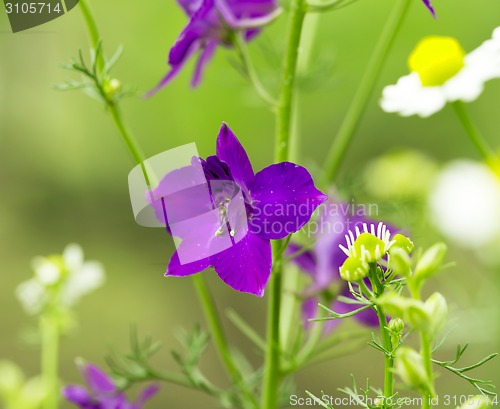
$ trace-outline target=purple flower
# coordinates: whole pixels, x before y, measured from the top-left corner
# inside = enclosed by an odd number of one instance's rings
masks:
[[[92,364],[86,364],[81,368],[82,376],[87,384],[87,388],[77,385],[70,385],[63,388],[62,395],[69,401],[83,409],[142,409],[145,402],[155,395],[159,388],[154,384],[142,390],[138,398],[134,403],[130,403],[127,399],[124,393],[118,390],[110,377],[96,366]]]
[[[204,67],[211,59],[218,45],[222,45],[228,47],[232,46],[232,36],[235,30],[243,31],[244,40],[249,41],[259,33],[259,27],[268,23],[278,15],[280,11],[276,6],[276,0],[177,0],[190,19],[170,51],[168,61],[171,69],[155,88],[147,94],[152,95],[166,85],[178,74],[190,57],[194,54],[199,54],[191,84],[195,88],[201,80]]]
[[[434,9],[430,0],[423,0],[423,2],[427,8],[428,8],[432,15],[436,18],[436,14]]]
[[[222,280],[235,290],[262,296],[270,275],[272,262],[270,240],[281,239],[301,229],[309,220],[314,210],[328,198],[315,187],[311,176],[305,168],[290,162],[277,163],[267,167],[255,174],[244,149],[229,127],[224,122],[220,129],[216,145],[216,155],[203,159],[194,157],[191,165],[169,172],[152,192],[152,205],[160,221],[166,221],[167,230],[182,241],[171,258],[165,275],[183,277],[200,272],[211,266]]]
[[[356,226],[362,227],[363,223],[370,224],[376,222],[358,214],[358,210],[352,204],[340,202],[329,201],[319,208],[318,230],[319,234],[313,250],[303,252],[291,260],[312,278],[312,284],[303,294],[305,298],[302,309],[306,327],[310,326],[309,319],[318,317],[318,303],[325,305],[325,297],[327,306],[334,311],[341,314],[351,312],[361,306],[343,303],[329,293],[329,289],[335,282],[338,286],[338,296],[353,298],[345,281],[340,278],[339,269],[347,258],[346,254],[338,246],[345,243],[345,236],[349,230],[354,231]],[[361,323],[370,326],[378,326],[378,317],[370,308],[353,316]],[[337,320],[326,321],[325,331],[329,332],[338,324]],[[301,251],[301,247],[291,243],[287,251],[289,255]],[[369,288],[371,283],[366,281]]]

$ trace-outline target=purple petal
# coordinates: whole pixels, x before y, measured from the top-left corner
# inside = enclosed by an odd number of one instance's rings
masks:
[[[312,251],[306,251],[294,257],[293,254],[302,251],[302,247],[293,243],[290,243],[287,249],[287,256],[292,257],[291,261],[299,266],[303,271],[312,276],[315,276],[316,272],[316,261],[315,256]]]
[[[81,386],[77,385],[70,385],[63,388],[62,394],[65,399],[82,407],[85,407],[85,405],[89,405],[92,401],[91,397],[87,390]]]
[[[167,218],[169,232],[171,232],[171,225],[192,219],[208,212],[212,211],[214,207],[202,164],[199,162],[193,162],[193,165],[180,168],[168,173],[160,182],[157,188],[150,192],[146,198],[153,208],[156,216],[160,222],[164,223]],[[184,237],[180,231],[177,237]]]
[[[435,18],[436,18],[436,14],[434,9],[430,0],[423,0],[423,2],[429,10],[433,16]]]
[[[379,320],[377,314],[370,308],[359,313],[354,316],[356,320],[362,324],[371,327],[375,327],[373,328],[379,327]]]
[[[309,328],[314,324],[308,320],[315,318],[316,318],[317,314],[318,306],[318,300],[316,297],[312,297],[307,299],[303,301],[302,306],[302,313],[304,321],[304,324],[305,328]]]
[[[204,258],[200,260],[185,264],[181,264],[177,250],[172,256],[169,263],[165,276],[185,277],[202,271],[210,267],[210,263],[209,258]],[[183,244],[181,242],[181,247]]]
[[[288,162],[282,162],[268,167],[257,173],[253,182],[250,187],[251,194],[254,211],[250,220],[251,229],[256,234],[265,239],[280,239],[299,230],[309,221],[314,210],[328,198],[316,188],[310,174],[304,167]]]
[[[145,97],[150,97],[159,91],[168,84],[171,80],[175,78],[189,59],[200,47],[201,43],[193,37],[186,40],[182,38],[171,48],[169,56],[169,65],[171,65],[171,69],[154,88],[146,93]]]
[[[201,81],[203,72],[206,65],[212,58],[217,46],[217,41],[211,41],[207,43],[197,61],[193,77],[191,83],[191,85],[193,88],[198,86]]]
[[[103,393],[112,393],[116,391],[116,388],[111,378],[104,372],[96,366],[92,364],[89,364],[84,367],[84,371],[83,376],[89,386],[91,390],[98,394]]]
[[[319,297],[313,297],[306,299],[303,303],[302,308],[302,312],[304,320],[304,324],[306,329],[310,329],[314,325],[321,325],[321,322],[313,322],[308,320],[319,317],[319,308],[318,303],[320,303]],[[330,320],[322,322],[324,326],[323,331],[325,335],[329,333],[340,324],[340,320]]]
[[[197,10],[199,10],[203,2],[203,0],[178,0],[178,4],[183,8],[187,15],[191,17]]]
[[[150,385],[142,390],[136,402],[136,409],[141,409],[145,402],[150,399],[158,392],[160,388],[159,385]]]
[[[370,308],[369,308],[355,315],[354,318],[359,322],[365,325],[372,327],[379,327],[379,322],[377,314]],[[343,314],[351,312],[361,307],[360,305],[354,304],[349,304],[336,300],[333,304],[332,309],[336,312]],[[353,295],[350,292],[349,288],[346,286],[340,294],[344,297],[354,299]],[[369,280],[365,279],[365,282],[368,288],[372,288],[371,287]]]
[[[228,164],[234,179],[240,186],[247,188],[254,178],[254,174],[252,166],[245,150],[235,135],[226,123],[223,122],[219,131],[216,146],[217,157]]]
[[[271,246],[269,241],[248,233],[243,239],[228,249],[210,257],[210,262],[221,279],[229,286],[238,291],[249,293],[262,297],[270,275],[272,262],[271,253]]]

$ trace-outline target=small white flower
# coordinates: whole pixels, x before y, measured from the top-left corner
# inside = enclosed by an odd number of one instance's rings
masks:
[[[412,71],[409,75],[404,76],[399,79],[396,85],[386,86],[382,93],[381,106],[385,112],[398,113],[403,116],[418,115],[422,117],[428,117],[439,111],[449,102],[460,101],[469,102],[473,101],[479,97],[483,90],[485,82],[495,78],[500,78],[500,26],[494,30],[492,39],[486,41],[475,50],[466,55],[457,41],[449,37],[428,37],[423,39],[410,57],[409,64]]]
[[[68,277],[64,285],[61,295],[61,301],[63,305],[70,307],[74,305],[85,295],[92,292],[104,283],[104,268],[99,262],[90,261],[82,264],[79,268],[74,270]]]
[[[31,279],[20,284],[16,289],[16,296],[21,303],[26,312],[31,315],[35,315],[41,311],[46,301],[47,297],[46,290],[43,286],[37,279]]]
[[[464,247],[471,248],[478,248],[490,242],[500,233],[500,181],[487,165],[467,160],[454,161],[447,165],[438,177],[434,188],[429,198],[430,216],[433,222],[442,234]]]
[[[65,249],[62,256],[36,257],[32,263],[35,277],[19,285],[16,291],[17,296],[27,313],[32,314],[40,313],[52,296],[61,307],[69,308],[75,305],[81,297],[93,291],[102,285],[105,277],[102,265],[94,261],[85,262],[81,247],[75,244],[70,244]]]
[[[62,272],[60,267],[52,260],[41,257],[36,257],[32,263],[32,267],[35,273],[35,276],[38,281],[44,285],[51,285],[56,283],[60,280]]]

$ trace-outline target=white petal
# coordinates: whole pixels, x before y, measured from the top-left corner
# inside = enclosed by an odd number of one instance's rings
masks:
[[[492,38],[497,41],[500,41],[500,27],[497,27],[493,32]]]
[[[412,73],[408,75],[401,77],[398,81],[396,85],[388,86],[384,89],[382,95],[381,106],[384,111],[398,113],[403,116],[418,115],[422,117],[427,117],[437,112],[443,108],[446,102],[445,94],[441,87],[423,87],[417,73]]]
[[[43,285],[51,285],[56,283],[61,277],[61,272],[59,266],[48,260],[42,257],[35,257],[32,262],[32,266],[34,270],[36,279]]]
[[[64,250],[63,255],[64,262],[69,271],[72,272],[82,267],[84,257],[82,248],[77,244],[72,243],[66,246]]]
[[[16,289],[16,296],[21,303],[23,307],[27,313],[32,315],[36,314],[40,312],[46,299],[46,295],[44,287],[35,279],[32,279],[27,281],[20,284]]]
[[[494,38],[486,41],[480,46],[474,50],[465,57],[465,66],[459,73],[447,82],[444,86],[448,99],[451,101],[461,100],[465,102],[470,102],[478,98],[484,89],[484,84],[488,81],[495,78],[500,78],[500,34],[497,35],[495,30]]]
[[[76,271],[69,277],[63,289],[61,297],[62,299],[62,303],[67,306],[71,306],[77,303],[82,296],[95,290],[103,284],[105,277],[103,266],[99,263],[90,261],[85,263],[82,268]]]
[[[486,165],[470,161],[463,160],[450,163],[442,172],[438,178],[429,200],[431,218],[439,230],[446,236],[464,247],[477,248],[482,246],[495,238],[500,231],[500,182]]]

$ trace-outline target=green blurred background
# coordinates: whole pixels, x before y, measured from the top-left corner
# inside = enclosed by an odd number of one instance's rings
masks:
[[[165,341],[156,361],[159,365],[176,369],[168,351],[178,345],[174,334],[180,326],[190,328],[203,318],[189,279],[164,279],[163,274],[173,248],[162,229],[146,229],[135,224],[128,199],[127,174],[134,166],[103,107],[79,92],[58,92],[51,86],[76,77],[59,66],[89,47],[78,7],[64,17],[29,31],[12,34],[5,13],[0,12],[0,269],[0,358],[16,361],[30,376],[39,372],[39,349],[22,341],[23,331],[36,324],[25,315],[13,293],[17,285],[31,276],[30,261],[33,256],[60,252],[69,241],[83,246],[87,258],[101,261],[107,270],[106,286],[84,299],[78,307],[79,328],[62,342],[61,376],[67,382],[80,382],[73,360],[78,356],[100,364],[111,348],[127,352],[130,323],[136,323],[141,333]],[[417,41],[426,34],[443,34],[457,37],[468,52],[490,37],[493,29],[500,25],[500,2],[496,0],[434,0],[439,19],[434,21],[419,0],[415,0],[399,36],[353,144],[344,164],[336,187],[359,198],[374,201],[364,192],[360,176],[369,160],[396,147],[420,149],[439,163],[458,157],[478,158],[449,107],[427,120],[384,114],[375,102],[383,87],[407,72],[406,59]],[[122,110],[148,156],[195,140],[202,157],[212,153],[220,121],[226,121],[240,138],[257,170],[272,162],[274,117],[261,104],[244,78],[233,68],[231,51],[219,48],[198,90],[189,88],[192,61],[173,83],[151,99],[131,98],[124,101]],[[361,0],[352,6],[321,16],[310,65],[316,77],[303,82],[299,118],[301,143],[297,160],[317,172],[343,117],[394,0]],[[187,20],[174,1],[94,0],[92,4],[108,55],[121,44],[126,49],[113,74],[125,84],[136,85],[141,93],[153,87],[166,71],[167,52]],[[498,299],[499,268],[481,266],[473,254],[453,247],[448,258],[458,262],[433,282],[448,298],[459,327],[440,356],[451,356],[455,343],[471,342],[470,362],[499,349]],[[308,389],[339,395],[336,388],[349,384],[351,372],[361,381],[369,376],[380,382],[382,359],[375,351],[366,348],[358,354],[307,369],[298,376],[298,392]],[[212,274],[206,273],[220,309],[234,308],[263,334],[265,326],[265,300],[233,292]],[[265,82],[274,86],[280,54],[270,56],[263,53],[283,48],[284,17],[250,45]],[[470,111],[494,146],[499,147],[500,81],[492,81],[478,101],[470,105]],[[439,236],[422,228],[422,220],[411,214],[416,205],[402,202],[396,206],[381,203],[381,217],[414,230],[419,244],[427,245]],[[166,385],[150,408],[190,408],[202,402],[205,409],[217,408],[217,403],[197,393]],[[471,394],[476,392],[461,380],[445,373],[437,381],[442,394]],[[226,383],[212,347],[204,360],[204,369],[219,384]],[[226,325],[233,342],[250,355],[256,351],[230,324]],[[478,371],[478,375],[500,382],[498,361]]]

